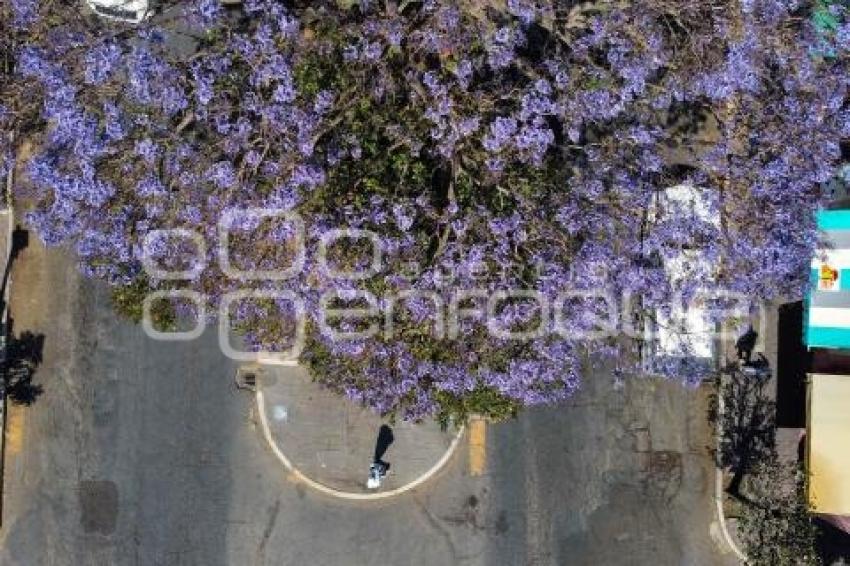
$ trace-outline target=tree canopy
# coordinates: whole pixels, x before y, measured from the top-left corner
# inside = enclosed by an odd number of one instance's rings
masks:
[[[747,556],[747,563],[756,566],[816,566],[822,563],[817,550],[818,530],[809,512],[806,497],[805,472],[795,463],[781,462],[774,458],[765,461],[756,466],[747,486],[747,495],[753,499],[743,509],[738,531]]]
[[[302,357],[320,380],[379,411],[414,418],[435,414],[510,414],[521,406],[567,398],[578,388],[588,360],[611,359],[619,372],[634,370],[640,340],[622,338],[623,326],[667,307],[676,293],[692,296],[700,287],[723,288],[758,299],[801,294],[817,238],[813,215],[850,131],[847,103],[849,31],[846,7],[785,0],[599,1],[558,9],[543,0],[286,2],[251,0],[227,10],[214,0],[191,3],[184,16],[157,16],[137,27],[103,20],[62,3],[12,0],[0,7],[3,59],[0,123],[4,131],[0,170],[11,166],[21,139],[30,141],[35,151],[19,164],[21,197],[35,203],[27,219],[47,244],[72,243],[85,274],[105,280],[132,298],[154,290],[192,288],[216,306],[227,293],[249,288],[293,292],[306,303],[308,338]],[[184,282],[153,277],[142,268],[143,243],[152,231],[177,228],[192,230],[206,241],[205,268]],[[285,299],[239,301],[232,316],[250,348],[278,348],[291,340],[293,309]],[[268,270],[297,261],[295,214],[305,223],[304,264],[297,277],[247,282],[222,270],[216,251],[221,243],[220,221],[231,210],[270,209],[290,214],[279,219],[243,214],[235,220],[228,246],[236,269]],[[435,316],[454,301],[462,308],[516,289],[536,291],[554,303],[565,289],[572,290],[559,317],[546,316],[539,304],[514,296],[501,301],[489,324],[464,318],[455,337],[435,331]],[[351,331],[390,320],[394,330],[358,340],[339,340],[321,330],[327,305],[373,307],[374,313],[338,326]],[[160,238],[146,248],[161,268],[190,268],[197,250],[184,240]],[[694,187],[720,223],[714,224],[685,206],[659,210],[659,192],[682,183]],[[615,297],[633,296],[612,333],[589,338],[576,331],[595,329],[608,305],[580,294],[603,289]],[[377,235],[381,260],[378,272],[368,272],[373,250],[362,238],[342,238],[328,248],[329,263],[319,261],[329,230],[357,229]],[[684,277],[672,278],[663,265],[691,249],[716,269],[691,261]],[[191,55],[176,56],[172,39],[177,29],[197,42]],[[522,339],[499,335],[491,328],[541,330]],[[362,278],[338,278],[328,264],[367,272]],[[692,381],[688,366],[655,368]],[[835,25],[814,25],[815,10],[827,11]],[[478,292],[458,300],[457,290]]]

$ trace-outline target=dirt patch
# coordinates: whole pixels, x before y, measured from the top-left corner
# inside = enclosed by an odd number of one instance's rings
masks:
[[[682,484],[682,456],[679,452],[665,451],[650,452],[649,467],[645,488],[649,495],[670,501],[679,491]]]

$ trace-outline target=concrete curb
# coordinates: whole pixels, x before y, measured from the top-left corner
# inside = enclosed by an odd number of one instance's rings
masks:
[[[725,514],[723,507],[724,496],[723,489],[723,471],[720,467],[716,467],[715,472],[715,497],[716,511],[720,528],[724,541],[743,564],[747,561],[747,556],[737,545],[732,538],[728,530]],[[724,407],[723,390],[724,384],[723,375],[721,374],[717,395],[718,395],[718,405],[716,431],[716,447],[719,455],[722,436],[722,422],[725,406]]]
[[[296,480],[305,484],[317,491],[336,498],[355,501],[366,501],[383,500],[397,496],[414,489],[432,478],[446,465],[453,455],[465,431],[465,425],[460,428],[448,448],[437,462],[427,471],[419,477],[403,486],[387,491],[371,493],[361,493],[341,491],[318,482],[307,476],[297,469],[285,455],[273,439],[265,411],[263,394],[258,387],[256,394],[256,400],[260,423],[264,437],[274,454],[292,476]]]
[[[5,487],[3,482],[5,475],[5,448],[7,405],[5,386],[5,374],[0,379],[0,526],[2,526],[4,503]],[[12,199],[12,189],[14,182],[15,165],[10,169],[5,180],[3,197],[6,201],[6,207],[0,214],[7,217],[7,249],[2,251],[5,255],[7,262],[11,261],[11,253],[13,249],[14,217],[14,211]],[[7,354],[6,350],[8,338],[8,322],[10,291],[12,280],[10,272],[6,281],[6,285],[2,299],[4,308],[0,316],[0,331],[4,335],[0,337],[2,352],[2,362],[5,363]],[[10,141],[14,144],[14,136],[10,136]],[[9,269],[10,265],[6,265],[3,269]]]
[[[298,360],[288,359],[280,359],[273,357],[265,357],[261,356],[257,358],[256,363],[260,365],[293,367],[300,365]]]

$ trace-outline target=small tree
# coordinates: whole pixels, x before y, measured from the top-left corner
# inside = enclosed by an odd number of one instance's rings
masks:
[[[796,566],[821,564],[816,549],[817,530],[808,511],[805,494],[806,480],[803,470],[796,464],[781,463],[774,458],[756,465],[745,487],[750,504],[745,506],[740,521],[739,533],[748,557],[748,564],[755,566]]]

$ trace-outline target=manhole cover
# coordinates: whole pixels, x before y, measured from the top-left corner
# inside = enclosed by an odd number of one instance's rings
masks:
[[[90,533],[110,534],[115,531],[118,508],[118,490],[116,484],[111,481],[99,481],[94,480],[79,482],[79,498],[81,510],[81,523],[85,532]]]

